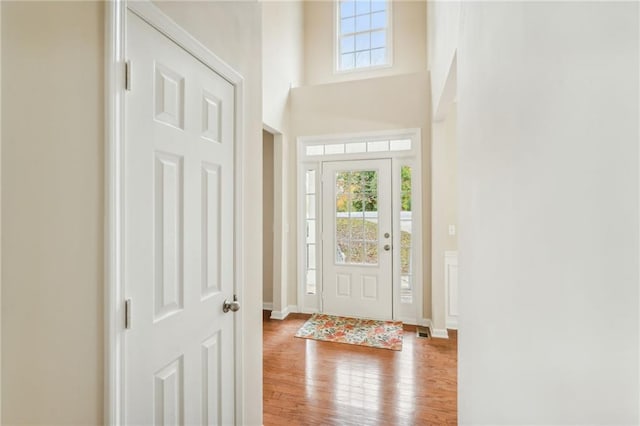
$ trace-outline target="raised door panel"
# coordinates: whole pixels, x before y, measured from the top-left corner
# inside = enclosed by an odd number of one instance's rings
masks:
[[[222,374],[221,370],[222,366],[221,335],[219,331],[202,343],[202,370],[203,381],[202,394],[203,424],[210,425],[218,425],[222,424],[222,414],[221,410],[222,400]]]
[[[155,202],[153,220],[155,225],[154,246],[155,271],[154,278],[154,303],[155,307],[154,320],[159,321],[183,309],[184,292],[183,269],[184,250],[183,245],[183,221],[182,216],[184,207],[183,186],[184,179],[183,172],[183,162],[181,157],[165,153],[156,153],[155,170],[155,187],[154,194]]]
[[[221,170],[219,165],[205,163],[202,167],[202,230],[201,234],[202,242],[202,298],[204,299],[221,291],[221,213]]]
[[[175,426],[184,425],[184,376],[183,357],[180,357],[163,368],[154,375],[154,425],[165,426]]]

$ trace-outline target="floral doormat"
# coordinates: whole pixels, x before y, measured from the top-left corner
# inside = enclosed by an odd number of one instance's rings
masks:
[[[394,350],[398,351],[402,350],[403,328],[401,321],[382,321],[353,318],[319,314],[313,314],[297,332],[295,337],[342,343]]]

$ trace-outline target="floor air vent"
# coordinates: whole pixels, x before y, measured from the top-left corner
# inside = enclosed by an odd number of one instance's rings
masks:
[[[417,328],[416,326],[417,337],[422,338],[431,338],[431,336],[430,329],[427,327],[418,326]]]

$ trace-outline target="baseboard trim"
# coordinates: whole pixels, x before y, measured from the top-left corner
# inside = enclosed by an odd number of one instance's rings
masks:
[[[449,329],[457,330],[458,328],[458,323],[457,318],[448,318],[446,322],[446,328]]]
[[[297,305],[290,305],[281,311],[272,311],[271,314],[270,318],[272,319],[279,320],[284,320],[290,313],[294,313],[299,311]]]
[[[403,324],[417,326],[423,326],[428,327],[430,324],[430,319],[426,319],[424,318],[420,319],[410,318],[397,318],[396,321],[401,321]]]
[[[447,339],[449,338],[447,329],[436,329],[431,326],[430,325],[431,335],[434,338],[438,338]]]
[[[447,339],[449,338],[447,329],[438,329],[434,328],[432,320],[427,318],[423,318],[419,320],[417,325],[429,328],[430,332],[432,338],[438,338]]]
[[[279,320],[284,320],[288,314],[285,309],[284,311],[272,311],[270,317],[270,319]]]
[[[271,302],[264,302],[263,305],[263,310],[267,310],[272,311],[273,309],[273,303]]]
[[[432,325],[431,319],[425,318],[421,318],[423,319],[419,319],[417,324],[416,325],[420,326],[427,327],[431,328],[431,323]]]

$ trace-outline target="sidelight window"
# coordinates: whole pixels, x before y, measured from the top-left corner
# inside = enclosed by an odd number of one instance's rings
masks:
[[[411,182],[412,168],[409,166],[401,166],[401,194],[400,229],[401,230],[400,245],[400,295],[401,303],[407,303],[409,304],[413,302],[413,284],[412,261],[412,248],[413,244],[412,231],[412,180]]]
[[[305,248],[305,282],[307,294],[316,294],[317,280],[317,207],[316,170],[312,169],[305,171],[305,227],[306,231]]]

